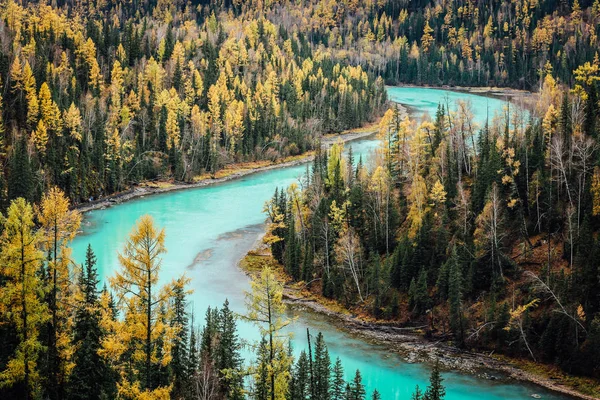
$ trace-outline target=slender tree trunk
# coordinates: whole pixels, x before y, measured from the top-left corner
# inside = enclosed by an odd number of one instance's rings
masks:
[[[26,298],[26,271],[25,248],[25,244],[23,240],[23,229],[21,226],[21,278],[22,290],[21,294],[23,327],[23,341],[25,344],[28,340],[28,314]],[[29,359],[28,346],[25,346],[24,353],[24,384],[25,388],[24,399],[29,400],[30,394],[30,382]]]
[[[147,318],[146,341],[146,386],[148,390],[151,386],[151,375],[150,371],[151,367],[151,300],[152,302],[151,291],[152,287],[151,280],[151,270],[149,267],[147,270],[148,288],[147,311]]]

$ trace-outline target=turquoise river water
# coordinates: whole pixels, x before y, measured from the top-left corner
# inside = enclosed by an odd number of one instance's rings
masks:
[[[306,164],[258,173],[217,185],[149,196],[104,209],[90,212],[85,215],[82,232],[73,242],[73,255],[78,262],[82,262],[87,244],[91,244],[96,254],[101,278],[106,279],[118,268],[117,251],[121,250],[127,236],[138,218],[146,213],[152,215],[158,225],[165,228],[167,253],[164,257],[161,279],[164,283],[185,273],[191,279],[191,288],[195,291],[190,297],[190,306],[196,316],[196,321],[202,321],[207,306],[220,306],[227,297],[234,311],[242,313],[244,309],[244,291],[249,290],[249,280],[236,265],[239,259],[253,247],[264,228],[265,216],[262,211],[264,202],[272,196],[276,187],[286,187],[305,173]],[[306,327],[310,328],[312,333],[323,332],[333,360],[339,356],[344,364],[347,380],[352,377],[356,369],[360,369],[369,394],[377,387],[384,400],[409,399],[417,383],[422,389],[426,386],[430,369],[428,365],[407,363],[400,357],[383,347],[352,335],[324,316],[303,310],[289,310],[298,318],[290,329],[294,334],[294,348],[296,352],[306,347]],[[444,374],[448,400],[503,399],[530,399],[533,393],[539,393],[545,399],[567,399],[535,386],[506,380],[492,381],[465,374],[449,372]],[[439,102],[452,104],[456,99],[471,99],[478,122],[484,122],[487,112],[500,111],[505,103],[501,100],[461,93],[421,88],[388,88],[390,99],[409,106],[416,115],[426,112],[433,116]],[[379,144],[377,140],[362,140],[351,144],[354,152],[367,157]],[[257,329],[249,324],[238,322],[240,337],[250,341],[258,339]]]

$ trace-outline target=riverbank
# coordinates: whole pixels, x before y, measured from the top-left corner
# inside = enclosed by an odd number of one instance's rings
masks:
[[[268,171],[277,168],[291,167],[310,162],[314,157],[314,151],[310,151],[300,155],[289,157],[273,162],[267,160],[254,162],[232,164],[218,171],[214,175],[206,174],[195,177],[193,182],[187,183],[167,181],[151,182],[143,182],[125,191],[118,193],[90,202],[77,205],[76,209],[83,213],[95,210],[107,208],[117,204],[151,195],[202,187],[222,183],[256,173]],[[343,132],[339,134],[322,135],[321,142],[322,148],[328,148],[336,142],[341,141],[345,143],[358,140],[365,139],[378,133],[378,120],[366,126]],[[402,115],[407,115],[406,109],[400,105]]]
[[[593,395],[585,393],[577,389],[583,387],[584,391],[598,393],[600,387],[591,388],[594,380],[569,376],[550,366],[499,356],[494,356],[476,352],[461,350],[439,339],[427,339],[420,328],[425,327],[404,327],[355,315],[338,303],[324,298],[309,291],[304,283],[292,283],[290,279],[282,270],[281,266],[272,258],[268,249],[261,241],[262,235],[257,241],[254,248],[240,262],[241,269],[252,277],[264,266],[268,265],[273,269],[284,284],[284,299],[289,306],[295,309],[314,312],[330,318],[332,323],[364,340],[382,345],[398,354],[409,363],[432,363],[438,360],[445,370],[458,371],[485,379],[498,381],[510,379],[531,383],[552,391],[578,399],[593,400],[599,398],[597,394]],[[533,390],[532,395],[537,394]]]

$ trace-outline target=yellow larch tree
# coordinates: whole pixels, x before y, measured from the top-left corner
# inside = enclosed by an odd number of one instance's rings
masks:
[[[75,141],[80,142],[82,141],[81,128],[82,118],[79,109],[72,102],[69,109],[64,111],[63,114],[64,127],[68,130],[70,135]]]
[[[429,208],[427,202],[428,195],[426,183],[423,177],[419,174],[415,174],[411,185],[408,197],[409,208],[407,217],[408,229],[408,237],[414,240],[418,234],[422,226],[425,216],[425,215]]]
[[[233,100],[228,106],[225,113],[225,130],[227,133],[227,137],[229,144],[229,149],[232,154],[235,154],[236,145],[242,141],[244,130],[244,102],[242,101]]]
[[[38,122],[37,129],[33,130],[31,135],[31,139],[37,151],[41,154],[45,154],[46,149],[48,141],[48,135],[46,126],[42,119]]]
[[[421,38],[421,46],[424,53],[428,52],[431,45],[434,41],[434,39],[432,35],[430,35],[434,32],[429,23],[429,19],[427,19],[423,30],[423,34]]]
[[[46,287],[38,272],[43,259],[43,254],[39,249],[39,235],[34,231],[33,208],[21,197],[12,202],[9,208],[1,240],[0,271],[4,278],[0,291],[0,312],[2,319],[13,326],[19,339],[19,344],[6,365],[4,370],[0,372],[0,386],[11,386],[17,383],[23,383],[25,399],[34,398],[38,394],[40,379],[37,368],[37,362],[42,346],[39,340],[40,329],[49,319],[48,307],[43,299],[46,294]]]
[[[161,313],[170,311],[169,299],[175,286],[186,280],[181,280],[159,287],[159,275],[162,265],[162,255],[166,253],[165,240],[165,231],[156,227],[152,217],[144,214],[139,220],[131,232],[122,252],[118,256],[121,269],[109,280],[117,298],[117,304],[124,317],[115,326],[115,340],[104,343],[104,346],[119,343],[118,349],[110,348],[103,350],[109,354],[127,350],[131,351],[134,368],[137,373],[137,381],[131,381],[123,372],[119,392],[126,397],[137,391],[148,398],[154,398],[161,393],[169,393],[170,387],[152,388],[152,370],[156,365],[167,366],[171,357],[171,348],[175,329],[164,322]],[[162,341],[162,352],[158,351],[157,341]]]
[[[81,214],[76,210],[70,209],[70,201],[60,189],[53,187],[45,194],[36,210],[37,218],[40,225],[40,240],[41,248],[46,253],[49,296],[49,306],[52,318],[49,327],[49,335],[48,352],[53,389],[58,390],[55,386],[63,386],[73,366],[71,359],[73,350],[70,339],[73,323],[73,311],[71,298],[74,290],[72,286],[73,276],[70,270],[70,266],[73,262],[71,258],[71,250],[68,246],[75,236],[81,224]]]
[[[57,135],[61,134],[62,125],[61,114],[57,104],[53,100],[48,84],[45,82],[40,86],[39,97],[40,115],[47,128]]]
[[[31,68],[27,60],[23,68],[22,79],[22,83],[23,89],[26,93],[27,105],[27,123],[29,127],[34,127],[38,120],[39,114],[39,104],[37,95],[36,90],[36,81]]]
[[[286,336],[280,331],[292,322],[285,314],[286,307],[283,301],[283,285],[268,266],[264,266],[260,275],[251,281],[251,291],[245,293],[245,300],[247,313],[243,318],[257,325],[263,338],[267,341],[268,358],[266,367],[268,374],[270,400],[283,400],[287,398],[288,387],[291,377],[289,372],[292,360],[288,353]]]

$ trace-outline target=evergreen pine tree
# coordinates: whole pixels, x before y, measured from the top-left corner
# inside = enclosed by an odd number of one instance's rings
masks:
[[[375,389],[373,392],[372,396],[372,400],[381,400],[381,396],[379,392]]]
[[[427,389],[423,397],[424,400],[443,400],[445,396],[445,388],[442,384],[444,380],[441,375],[440,370],[439,360],[435,363],[430,376],[430,384]]]
[[[330,392],[330,396],[331,400],[343,400],[345,395],[345,389],[346,383],[344,377],[344,373],[343,366],[341,360],[337,357],[333,369],[333,374],[331,384]]]
[[[269,354],[266,337],[263,337],[258,347],[257,362],[257,369],[254,378],[254,398],[257,400],[268,400],[270,395],[269,372]]]
[[[97,286],[99,281],[96,266],[96,257],[88,244],[85,262],[78,283],[79,290],[83,296],[83,303],[77,308],[73,330],[73,343],[75,350],[73,357],[75,364],[70,377],[68,395],[69,399],[88,399],[92,400],[102,398],[103,390],[103,385],[108,377],[107,368],[102,358],[98,355],[98,351],[101,347],[102,330],[100,326],[99,297]]]
[[[177,331],[171,352],[172,359],[171,362],[171,367],[173,375],[173,384],[172,395],[176,398],[183,397],[188,384],[189,373],[187,369],[189,362],[188,358],[189,354],[188,347],[188,316],[186,310],[186,295],[184,287],[184,282],[175,286],[173,293],[173,317],[171,321],[171,325],[176,327]]]
[[[351,391],[351,396],[349,400],[364,400],[366,395],[365,387],[362,382],[362,377],[360,371],[356,370],[355,376],[350,384]]]
[[[411,400],[423,400],[423,393],[418,385],[416,385],[415,390],[411,397]]]
[[[299,357],[293,372],[292,387],[291,395],[293,400],[307,400],[311,398],[310,393],[310,378],[309,361],[305,351],[302,351]]]
[[[329,378],[331,374],[331,363],[327,347],[324,340],[323,334],[319,332],[316,338],[315,345],[313,370],[314,378],[313,376],[315,390],[314,397],[317,400],[329,400]]]
[[[216,357],[217,361],[216,366],[220,376],[220,386],[225,398],[232,400],[243,399],[242,388],[243,390],[242,371],[242,359],[240,353],[241,345],[236,330],[236,318],[234,314],[230,309],[228,300],[226,300],[221,309],[219,315],[219,339]]]
[[[29,201],[32,201],[34,196],[34,187],[33,174],[29,156],[27,153],[27,143],[25,138],[18,139],[12,156],[10,162],[8,185],[8,198],[11,200],[21,197]]]
[[[450,309],[450,323],[454,336],[456,344],[461,348],[464,344],[464,319],[462,311],[462,276],[461,267],[456,258],[456,252],[454,249],[450,265],[449,273],[448,292],[448,298]]]

